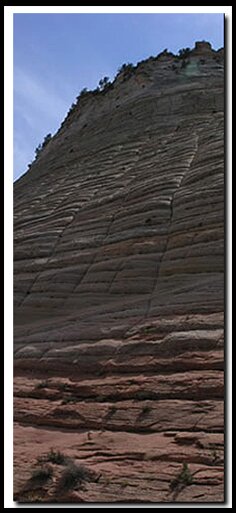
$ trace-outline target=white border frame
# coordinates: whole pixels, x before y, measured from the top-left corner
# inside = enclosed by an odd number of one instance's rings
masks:
[[[227,258],[226,267],[228,276],[224,277],[227,281],[227,333],[228,337],[226,357],[227,381],[227,477],[226,485],[227,497],[226,505],[218,504],[191,505],[192,508],[204,507],[231,507],[232,501],[232,456],[230,448],[232,447],[232,413],[230,409],[232,397],[231,385],[232,381],[232,261],[232,199],[231,195],[232,185],[232,133],[231,129],[232,115],[232,49],[231,45],[232,39],[232,6],[143,6],[139,7],[127,6],[68,6],[4,6],[4,20],[5,24],[4,39],[4,130],[5,134],[4,145],[5,160],[4,165],[4,256],[5,263],[4,284],[5,293],[4,298],[5,309],[4,314],[4,322],[5,326],[4,335],[4,419],[5,441],[4,454],[5,458],[4,465],[4,508],[26,507],[43,507],[35,505],[19,505],[13,502],[13,17],[14,13],[94,13],[169,13],[224,13],[227,17],[227,56],[226,71],[227,91],[226,96],[227,118],[227,138],[225,150],[227,154],[227,187],[226,196],[227,200],[226,211]],[[95,507],[100,508],[121,507],[121,505],[103,504],[89,504],[82,507]],[[146,507],[163,508],[171,506],[167,504],[154,504]],[[188,504],[177,504],[170,507],[189,508]],[[51,507],[64,508],[65,505],[48,505],[44,506]],[[142,506],[124,504],[124,507],[131,507],[138,508]],[[66,507],[79,507],[76,505],[66,505]]]

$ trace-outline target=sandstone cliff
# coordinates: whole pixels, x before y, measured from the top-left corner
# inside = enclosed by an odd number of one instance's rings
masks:
[[[214,51],[208,43],[197,43],[194,49],[181,59],[167,52],[142,62],[128,75],[121,72],[106,91],[84,95],[71,110],[57,133],[40,153],[28,172],[14,185],[14,220],[15,382],[15,496],[17,500],[87,502],[223,502],[223,400],[224,240],[224,50]],[[84,464],[99,477],[76,485],[63,497],[56,488],[62,468],[56,464],[45,486],[33,487],[26,484],[38,457],[45,455],[50,447],[60,450],[75,462]]]

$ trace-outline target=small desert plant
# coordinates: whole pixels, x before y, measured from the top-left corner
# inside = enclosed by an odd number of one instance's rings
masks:
[[[59,383],[58,386],[59,390],[63,390],[62,391],[66,389],[67,385],[66,383]]]
[[[50,466],[46,466],[41,468],[40,468],[33,471],[31,478],[31,481],[42,483],[44,483],[46,482],[52,477],[53,471]]]
[[[162,57],[164,56],[165,57],[174,57],[174,55],[167,49],[169,48],[166,48],[158,54],[158,55],[153,59],[158,60]]]
[[[155,332],[157,328],[155,327],[157,326],[148,325],[146,326],[144,326],[143,329],[144,333],[150,333]]]
[[[74,403],[78,401],[77,397],[73,396],[67,396],[69,397],[64,397],[61,404],[63,404]]]
[[[42,150],[42,149],[46,147],[46,146],[50,141],[52,137],[51,133],[50,133],[46,135],[42,143],[38,145],[38,146],[35,150],[35,158],[37,158],[40,153]]]
[[[212,451],[212,462],[215,463],[216,463],[217,459],[218,461],[218,456],[216,451],[214,448]]]
[[[78,98],[80,97],[80,98],[87,95],[88,94],[88,90],[86,87],[82,89]]]
[[[142,415],[146,415],[151,412],[151,408],[152,409],[150,405],[149,404],[145,404],[142,409]]]
[[[171,481],[170,486],[171,490],[173,490],[181,486],[186,486],[191,485],[193,481],[193,477],[186,462],[184,462],[182,466],[181,472],[180,472],[178,476]]]
[[[131,63],[126,63],[128,64],[123,64],[118,70],[117,76],[118,75],[123,74],[123,80],[126,80],[130,78],[134,72],[135,70],[135,66]]]
[[[59,451],[55,451],[52,447],[49,452],[46,456],[46,461],[48,461],[54,464],[62,465],[66,463],[67,459],[67,457],[62,453],[58,450]]]
[[[70,107],[68,112],[67,115],[69,115],[73,112],[74,112],[76,106],[77,105],[73,102]]]
[[[45,137],[42,144],[42,147],[45,147],[50,141],[52,137],[51,133],[48,133]]]
[[[58,484],[58,488],[62,491],[68,490],[74,488],[75,488],[76,485],[80,485],[84,482],[93,480],[92,472],[82,465],[80,465],[70,464],[64,471],[60,479]]]
[[[115,413],[116,413],[117,409],[116,405],[111,405],[109,408],[108,412],[106,416],[106,419],[107,421],[111,419],[111,416],[112,418]]]
[[[124,481],[119,485],[123,488],[124,488],[128,486],[129,486],[129,481]]]
[[[41,389],[46,388],[48,387],[48,383],[45,379],[45,381],[42,381],[38,383],[35,387],[37,389]]]
[[[211,459],[212,459],[211,463],[213,464],[217,464],[218,461],[219,463],[220,458],[218,452],[217,453],[217,448],[214,446],[213,445],[210,449],[211,453]]]
[[[158,393],[153,391],[150,391],[140,390],[135,393],[135,398],[138,400],[154,400],[158,398]]]
[[[184,69],[187,65],[186,59],[185,61],[184,59],[181,63],[181,68]]]

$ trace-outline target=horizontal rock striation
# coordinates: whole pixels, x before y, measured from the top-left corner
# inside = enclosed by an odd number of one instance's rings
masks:
[[[121,71],[108,91],[86,94],[72,109],[56,134],[40,153],[30,169],[14,186],[14,296],[15,332],[14,353],[15,375],[15,493],[17,500],[57,502],[51,486],[39,491],[23,487],[30,476],[30,464],[51,446],[64,451],[76,461],[81,461],[102,476],[95,482],[90,482],[60,500],[72,502],[222,502],[224,498],[223,485],[223,414],[224,256],[224,53],[203,42],[181,59],[167,52],[139,64],[128,77]],[[54,467],[56,481],[60,476],[60,467]]]

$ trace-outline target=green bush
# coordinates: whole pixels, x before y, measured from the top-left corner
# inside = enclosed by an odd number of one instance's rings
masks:
[[[46,135],[43,141],[42,146],[43,147],[45,147],[50,141],[52,137],[51,133],[50,133]]]
[[[131,63],[124,63],[123,65],[118,68],[118,73],[120,73],[130,71],[134,69],[134,65]]]
[[[189,47],[185,47],[187,48],[180,49],[178,53],[179,54],[179,58],[183,59],[189,56],[190,52],[190,48]]]
[[[99,80],[99,90],[102,92],[106,91],[109,87],[110,87],[111,83],[109,80],[109,77],[105,76],[105,77]]]

